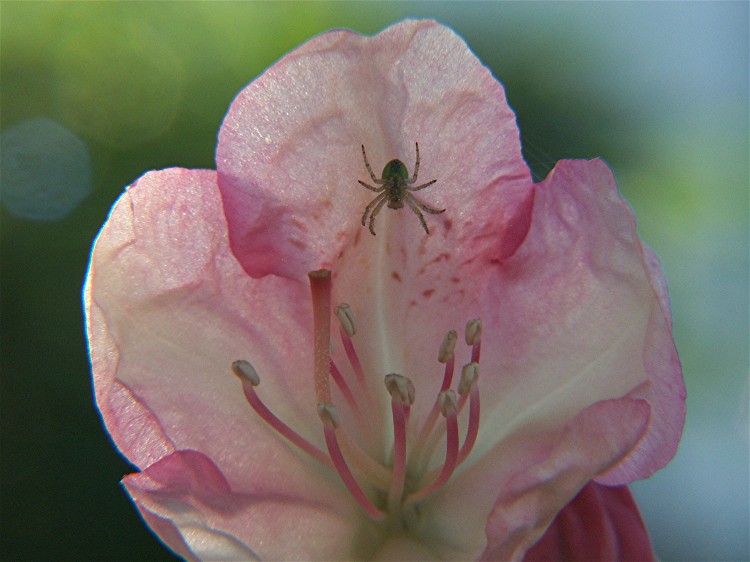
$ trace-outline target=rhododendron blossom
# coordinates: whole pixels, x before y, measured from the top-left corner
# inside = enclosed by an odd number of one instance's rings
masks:
[[[501,86],[451,30],[429,21],[405,21],[369,38],[346,31],[324,33],[290,53],[237,95],[220,129],[216,171],[173,169],[148,173],[129,187],[114,207],[95,244],[84,294],[96,400],[116,447],[140,470],[122,481],[146,522],[171,549],[188,559],[449,559],[652,558],[648,537],[625,483],[648,476],[672,459],[684,419],[684,386],[673,342],[666,286],[656,257],[638,240],[632,211],[620,197],[610,169],[601,161],[561,161],[542,183],[534,185],[521,154],[518,129]],[[418,142],[420,179],[378,199],[377,230],[371,236],[362,214],[374,197],[361,183],[384,179],[416,179],[414,152]],[[406,186],[428,182],[430,195],[406,200]],[[418,221],[420,201],[441,212]],[[376,173],[389,162],[382,177],[367,173],[362,146]],[[403,205],[386,203],[398,194]]]

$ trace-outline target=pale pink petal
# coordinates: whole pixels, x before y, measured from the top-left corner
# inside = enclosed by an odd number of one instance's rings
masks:
[[[329,32],[311,40],[279,61],[237,96],[221,128],[217,153],[217,168],[234,251],[247,271],[257,277],[270,272],[298,278],[310,270],[328,266],[337,271],[350,253],[363,260],[356,266],[381,272],[385,277],[408,261],[412,270],[460,247],[464,258],[479,254],[490,260],[512,252],[524,235],[523,225],[510,224],[520,205],[527,200],[531,184],[529,170],[522,159],[516,122],[501,86],[453,31],[434,22],[407,20],[369,38],[347,31]],[[426,215],[432,233],[428,237],[408,207],[395,212],[384,207],[377,219],[375,238],[360,223],[363,210],[376,194],[358,185],[357,179],[372,184],[364,164],[360,147],[364,144],[377,177],[388,160],[399,158],[414,172],[415,142],[420,144],[421,161],[418,184],[437,178],[437,184],[416,194],[433,207],[448,209],[441,215]],[[377,265],[383,260],[392,263],[387,269]]]
[[[526,424],[554,424],[571,417],[594,402],[627,395],[645,399],[653,409],[648,435],[630,457],[606,478],[607,483],[617,484],[648,476],[671,459],[680,436],[684,411],[684,388],[669,325],[663,322],[662,302],[651,286],[658,273],[644,264],[644,250],[636,233],[633,213],[620,196],[610,170],[602,161],[562,161],[536,191],[530,232],[516,254],[490,270],[478,307],[471,311],[485,320],[483,365],[481,389],[494,408],[483,416],[484,446]]]
[[[190,562],[197,562],[199,559],[193,553],[183,537],[180,533],[178,526],[170,519],[157,516],[152,513],[136,502],[136,506],[145,522],[164,544],[170,548],[177,554]]]
[[[579,493],[557,516],[540,541],[529,550],[524,558],[524,562],[549,562],[567,560],[615,561],[649,562],[655,560],[648,533],[631,493],[627,487],[606,487],[592,482],[583,488]]]
[[[327,506],[283,490],[261,489],[248,493],[234,492],[222,474],[208,458],[196,451],[179,451],[163,459],[140,473],[125,477],[124,484],[145,516],[166,519],[174,523],[178,530],[178,535],[161,535],[163,539],[179,553],[183,544],[187,546],[191,554],[200,560],[232,560],[331,559],[348,555],[355,551],[357,544],[344,514],[337,514]],[[238,537],[247,538],[249,534],[251,539],[245,544]],[[247,546],[253,542],[257,545],[254,550]],[[360,547],[367,542],[360,540]]]
[[[643,356],[644,365],[650,377],[650,384],[632,391],[630,397],[643,397],[652,404],[652,427],[650,433],[636,451],[613,471],[597,478],[597,482],[609,485],[619,485],[647,477],[670,461],[676,452],[684,423],[686,411],[686,394],[680,361],[676,351],[672,333],[671,313],[665,279],[658,258],[649,248],[644,248],[644,263],[659,306],[654,306],[651,311],[645,337]]]
[[[527,427],[495,445],[492,450],[458,477],[425,506],[424,541],[429,544],[440,544],[455,559],[477,558],[503,560],[518,560],[540,538],[559,510],[563,508],[593,476],[616,465],[641,439],[649,424],[649,408],[645,401],[624,398],[599,402],[585,409],[564,426],[559,428]]]
[[[95,245],[85,292],[89,341],[99,408],[118,448],[142,470],[177,450],[192,449],[206,455],[226,479],[234,493],[251,494],[279,492],[345,518],[338,532],[346,534],[345,523],[355,526],[365,519],[358,507],[317,464],[280,439],[250,408],[229,365],[238,358],[251,358],[263,380],[257,392],[267,397],[276,413],[296,429],[323,447],[310,370],[311,314],[306,284],[275,278],[253,280],[247,276],[229,251],[224,218],[214,172],[175,169],[147,174],[127,190],[115,206]],[[249,521],[240,540],[263,556],[254,541],[262,541]]]

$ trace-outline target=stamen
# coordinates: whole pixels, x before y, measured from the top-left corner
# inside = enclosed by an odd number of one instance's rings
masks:
[[[455,330],[450,330],[444,338],[439,349],[438,358],[439,362],[445,364],[444,377],[439,392],[447,390],[451,385],[454,372],[455,357],[454,352],[457,339],[457,334]],[[415,445],[414,462],[418,462],[421,455],[424,450],[424,446],[428,437],[434,426],[440,409],[439,404],[439,393],[432,407],[420,431]]]
[[[479,366],[477,363],[469,363],[463,368],[458,390],[463,399],[467,393],[470,395],[469,418],[466,438],[458,454],[458,462],[459,466],[469,455],[476,441],[478,433],[480,414],[480,402],[478,386]]]
[[[455,330],[450,330],[444,338],[440,346],[438,356],[438,361],[444,364],[454,358],[454,352],[457,341],[457,334]]]
[[[405,507],[424,498],[438,490],[441,487],[450,479],[457,465],[458,455],[458,429],[456,399],[455,393],[452,389],[440,393],[440,409],[442,414],[446,420],[446,455],[444,464],[440,473],[429,485],[407,496],[404,502]]]
[[[407,410],[413,404],[415,396],[414,386],[408,378],[395,374],[385,375],[384,383],[392,398],[391,402],[394,427],[394,445],[392,474],[388,497],[388,508],[390,512],[397,512],[400,506],[400,502],[403,492],[405,480],[406,454],[406,438]]]
[[[340,335],[346,354],[355,373],[362,387],[366,388],[364,371],[353,344],[351,337],[343,323],[340,325]]]
[[[386,514],[376,507],[363,491],[354,478],[346,463],[338,443],[336,428],[338,427],[339,422],[335,407],[329,403],[318,403],[318,414],[323,423],[326,443],[335,469],[346,486],[365,512],[372,518],[379,521],[385,519]]]
[[[243,391],[247,401],[259,416],[275,430],[308,454],[328,467],[333,468],[331,460],[324,452],[293,430],[272,413],[264,404],[258,396],[253,387],[260,385],[260,378],[252,365],[247,360],[238,360],[232,363],[232,369],[235,375],[241,380]]]
[[[403,404],[410,407],[414,402],[415,398],[415,388],[411,380],[406,377],[396,374],[390,374],[385,376],[384,381],[387,389],[393,398],[398,397]]]
[[[335,313],[340,322],[339,331],[340,337],[348,359],[357,378],[359,389],[359,394],[364,405],[364,412],[369,419],[375,415],[375,405],[369,387],[366,382],[364,371],[353,343],[352,336],[355,336],[357,330],[356,319],[353,311],[349,305],[344,302],[336,306]],[[370,436],[374,438],[373,426],[370,424],[369,429]]]
[[[231,367],[236,376],[242,379],[246,379],[253,387],[260,385],[260,378],[253,366],[249,361],[243,360],[237,360],[232,363]]]
[[[309,272],[308,275],[310,282],[313,307],[313,364],[316,395],[318,403],[331,403],[331,397],[329,376],[330,372],[330,347],[331,321],[330,316],[332,283],[330,270],[323,269]]]
[[[465,332],[465,340],[467,344],[472,346],[472,354],[471,361],[477,363],[479,362],[481,346],[482,324],[481,319],[477,318],[470,321],[467,324]]]
[[[335,313],[341,324],[341,326],[350,337],[356,334],[356,321],[352,308],[346,303],[341,303],[335,307]]]
[[[351,390],[342,374],[333,360],[330,361],[330,372],[331,376],[347,402],[360,424],[364,426],[364,419],[358,403],[357,402]]]

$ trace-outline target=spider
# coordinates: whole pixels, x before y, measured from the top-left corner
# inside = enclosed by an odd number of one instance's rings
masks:
[[[373,182],[380,187],[374,187],[358,179],[358,183],[369,190],[380,194],[368,204],[362,217],[362,223],[364,227],[369,213],[369,230],[375,236],[374,223],[375,219],[385,203],[391,209],[399,209],[403,207],[405,201],[418,217],[425,232],[430,234],[423,214],[420,209],[432,214],[442,214],[446,209],[438,210],[421,201],[411,193],[428,187],[438,180],[433,180],[423,184],[411,187],[417,180],[420,163],[420,159],[418,143],[416,143],[416,159],[413,177],[409,178],[407,166],[401,161],[396,158],[388,162],[383,170],[381,179],[376,178],[366,155],[364,144],[361,146],[365,165]]]

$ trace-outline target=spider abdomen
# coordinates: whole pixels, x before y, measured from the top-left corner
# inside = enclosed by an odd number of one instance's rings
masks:
[[[387,181],[393,179],[398,179],[405,180],[409,178],[408,170],[405,164],[401,161],[397,159],[390,160],[384,168],[381,176],[383,181]]]

